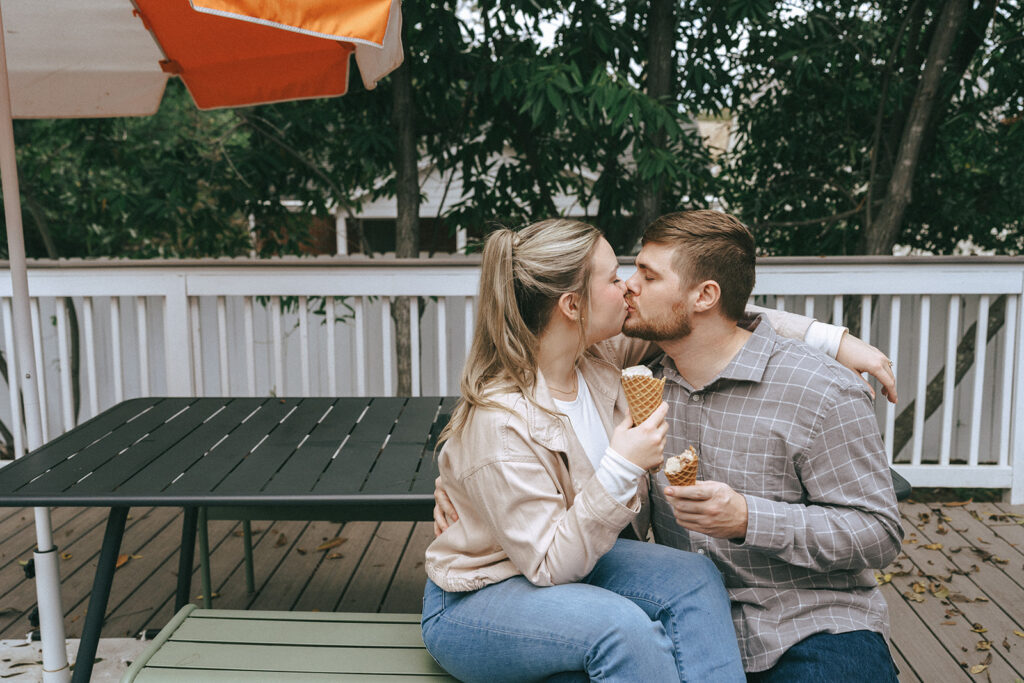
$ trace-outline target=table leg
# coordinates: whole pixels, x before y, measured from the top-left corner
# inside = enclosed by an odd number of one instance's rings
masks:
[[[181,548],[179,554],[178,582],[176,595],[175,612],[190,602],[189,597],[194,556],[198,514],[197,507],[184,507]]]
[[[73,675],[73,682],[86,682],[90,679],[111,587],[113,576],[129,510],[127,507],[113,507],[110,511],[98,563]]]
[[[212,608],[212,589],[208,532],[208,510],[205,506],[199,508],[198,534],[201,588],[203,599],[203,607],[207,609]]]

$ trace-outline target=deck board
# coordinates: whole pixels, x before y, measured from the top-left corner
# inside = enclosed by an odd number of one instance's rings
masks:
[[[908,538],[900,558],[884,571],[893,575],[881,588],[890,606],[893,654],[903,683],[923,683],[985,680],[1012,681],[1024,677],[1024,638],[1015,634],[1024,630],[1024,506],[985,503],[954,506],[905,502],[900,505]],[[245,592],[240,524],[226,520],[210,521],[211,569],[216,607],[226,609],[419,612],[424,579],[423,554],[433,535],[430,522],[253,522],[257,591],[250,596]],[[172,617],[181,523],[179,508],[135,508],[127,525],[122,553],[136,556],[116,571],[103,636],[119,637],[161,627]],[[70,557],[61,561],[62,597],[67,614],[66,629],[69,637],[79,636],[106,517],[105,509],[59,508],[52,511],[55,540]],[[26,579],[19,561],[30,558],[35,539],[32,509],[0,510],[0,638],[22,638],[30,628],[26,615],[35,604],[34,584]],[[194,567],[190,594],[197,603],[200,590],[198,570]],[[317,546],[338,537],[344,542],[319,552]],[[967,669],[984,664],[991,654],[986,670],[972,676]],[[986,640],[992,642],[989,651],[977,650],[977,643]],[[923,584],[925,593],[914,593],[913,583]],[[986,628],[984,633],[973,632],[974,623]]]

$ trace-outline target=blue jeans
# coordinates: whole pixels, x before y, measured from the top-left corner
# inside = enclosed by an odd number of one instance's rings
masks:
[[[753,683],[818,683],[826,681],[842,681],[846,683],[897,683],[897,673],[884,637],[878,633],[866,630],[835,634],[821,633],[812,635],[790,648],[773,667],[765,671],[748,674],[748,682]]]
[[[426,648],[443,668],[461,681],[587,681],[745,681],[728,600],[718,569],[706,557],[648,543],[620,539],[581,582],[541,588],[519,576],[469,592],[446,592],[429,580],[425,589],[422,628]]]

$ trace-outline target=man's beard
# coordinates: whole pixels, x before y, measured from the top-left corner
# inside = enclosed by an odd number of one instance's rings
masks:
[[[684,338],[691,334],[692,330],[690,317],[683,301],[673,305],[671,315],[662,320],[650,321],[628,317],[624,322],[622,331],[625,335],[649,341],[667,341]]]

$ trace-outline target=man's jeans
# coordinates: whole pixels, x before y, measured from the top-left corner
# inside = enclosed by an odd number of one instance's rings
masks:
[[[460,680],[489,682],[539,680],[555,677],[560,681],[674,681],[745,681],[728,600],[718,569],[706,557],[648,543],[620,539],[581,582],[548,587],[536,587],[520,575],[471,592],[445,592],[428,579],[424,597],[422,628],[425,645],[441,666]]]
[[[897,683],[897,673],[885,640],[879,633],[865,630],[837,634],[819,633],[811,636],[791,647],[770,670],[747,675],[749,683],[819,683],[829,681],[841,681],[845,683]]]

